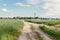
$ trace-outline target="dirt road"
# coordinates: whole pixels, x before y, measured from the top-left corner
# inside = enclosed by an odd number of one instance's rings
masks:
[[[19,40],[35,40],[35,39],[31,33],[32,33],[31,29],[29,28],[31,27],[29,23],[28,22],[24,22],[25,25],[23,29],[22,33],[18,39]]]
[[[48,35],[45,33],[40,29],[39,28],[40,25],[38,24],[32,23],[30,24],[33,24],[34,27],[36,32],[38,32],[43,39],[44,40],[52,40],[52,38]]]
[[[31,23],[34,27],[36,32],[37,31],[40,35],[41,36],[42,36],[44,40],[53,40],[51,38],[42,31],[39,29],[39,24],[32,23],[27,22],[24,22],[25,25],[23,29],[22,33],[18,39],[19,40],[36,40],[32,34],[31,35],[32,32],[30,28],[31,27]]]

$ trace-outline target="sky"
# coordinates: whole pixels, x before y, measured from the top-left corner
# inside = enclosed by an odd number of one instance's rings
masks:
[[[34,14],[35,12],[37,17],[41,17],[54,18],[60,18],[60,0],[0,0],[0,17],[18,17],[16,16],[21,17],[34,17]]]

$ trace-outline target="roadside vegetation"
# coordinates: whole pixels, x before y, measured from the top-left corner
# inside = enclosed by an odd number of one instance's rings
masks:
[[[45,24],[51,26],[60,25],[60,20],[48,20],[36,19],[26,19],[26,21],[36,23],[41,24]]]
[[[60,40],[60,31],[52,30],[48,28],[47,28],[44,26],[40,26],[39,28],[46,33],[52,37],[56,40]]]
[[[38,40],[43,40],[43,39],[39,34],[36,30],[35,32],[35,29],[33,25],[31,25],[31,28],[30,28],[35,35],[33,36]]]
[[[30,28],[33,32],[34,30],[34,26],[32,24]]]
[[[19,35],[20,35],[23,28],[24,23],[20,20],[18,19],[0,19],[0,40],[16,40]]]
[[[38,40],[43,40],[43,39],[37,31],[36,34],[35,38]]]

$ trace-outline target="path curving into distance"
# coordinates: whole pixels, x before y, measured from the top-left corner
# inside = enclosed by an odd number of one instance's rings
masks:
[[[25,25],[23,29],[22,33],[18,39],[19,40],[34,40],[36,39],[32,36],[31,32],[32,33],[31,29],[29,28],[31,27],[29,23],[28,22],[24,22]]]
[[[33,24],[34,27],[36,32],[38,32],[38,33],[43,39],[44,40],[53,40],[50,36],[45,33],[40,29],[39,28],[40,25],[35,23],[30,23]]]
[[[34,25],[35,31],[37,31],[38,32],[40,36],[43,36],[41,37],[45,40],[53,40],[51,38],[42,31],[39,29],[39,24],[38,24],[27,22],[24,21],[25,26],[24,27],[22,31],[22,33],[19,37],[18,40],[36,40],[32,34],[32,32],[30,28],[32,23],[33,27]]]

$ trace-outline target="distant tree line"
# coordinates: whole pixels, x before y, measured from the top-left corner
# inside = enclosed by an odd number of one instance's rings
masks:
[[[3,18],[5,17],[0,17],[0,19],[37,19],[48,20],[60,20],[60,18],[48,18],[36,17],[11,17],[13,18],[9,17],[7,17]]]

